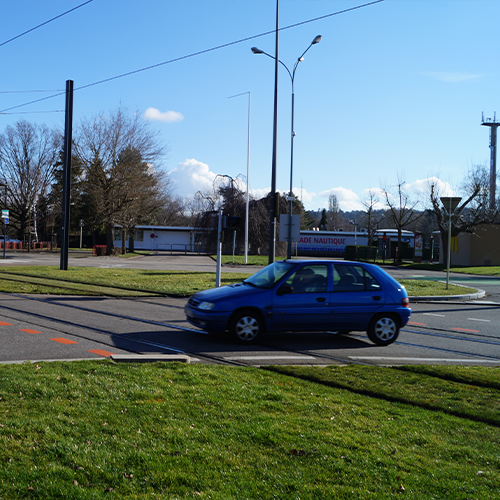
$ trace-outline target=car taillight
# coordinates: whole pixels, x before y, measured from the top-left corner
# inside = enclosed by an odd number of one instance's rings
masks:
[[[403,298],[401,302],[402,307],[409,307],[409,298],[407,297],[405,298]]]

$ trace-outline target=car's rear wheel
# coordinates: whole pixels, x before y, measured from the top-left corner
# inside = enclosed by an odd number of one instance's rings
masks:
[[[243,310],[243,311],[236,313],[231,323],[230,332],[237,341],[241,343],[248,344],[254,342],[258,336],[262,333],[263,327],[262,321],[258,313],[248,310]]]
[[[398,337],[400,328],[399,321],[393,315],[387,314],[380,314],[375,316],[371,322],[367,332],[369,339],[376,344],[382,346],[388,345],[394,342]]]

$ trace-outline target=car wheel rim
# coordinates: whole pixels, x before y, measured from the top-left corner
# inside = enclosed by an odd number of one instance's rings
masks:
[[[392,339],[396,334],[397,330],[396,323],[390,318],[382,318],[376,323],[375,330],[375,334],[377,338],[383,341],[388,341]]]
[[[258,322],[255,318],[251,317],[242,317],[238,322],[236,326],[236,334],[241,340],[248,341],[252,340],[258,335],[259,331],[259,326]]]

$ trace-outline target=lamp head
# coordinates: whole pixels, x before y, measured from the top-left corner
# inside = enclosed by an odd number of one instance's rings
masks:
[[[254,54],[260,54],[264,53],[264,51],[256,47],[252,47],[251,50]]]
[[[322,40],[322,36],[321,35],[317,35],[312,42],[312,44],[316,44],[320,42]]]

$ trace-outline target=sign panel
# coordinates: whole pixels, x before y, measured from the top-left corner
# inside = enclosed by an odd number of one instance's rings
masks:
[[[9,210],[2,210],[2,218],[8,218],[9,216]]]
[[[289,236],[290,214],[280,214],[279,241],[289,241]],[[300,237],[300,214],[291,214],[291,237],[290,241],[295,242],[299,241]]]

